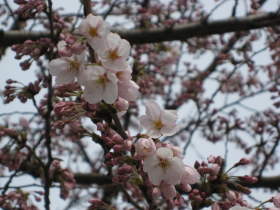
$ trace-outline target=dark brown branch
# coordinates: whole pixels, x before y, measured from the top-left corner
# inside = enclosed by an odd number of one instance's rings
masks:
[[[278,25],[280,24],[280,14],[268,13],[249,15],[245,17],[232,17],[227,19],[216,21],[211,21],[206,23],[196,22],[181,25],[177,25],[173,27],[165,27],[146,29],[138,29],[127,31],[114,31],[117,33],[123,38],[128,40],[132,44],[155,43],[166,41],[181,40],[185,40],[188,38],[211,35],[216,34],[221,34],[231,32],[245,31],[249,30]],[[16,31],[0,31],[0,46],[5,47],[13,45],[13,44],[22,43],[27,39],[36,40],[42,37],[49,37],[51,33],[47,32],[38,32]]]
[[[99,185],[112,184],[112,180],[105,175],[94,173],[82,174],[78,173],[74,175],[77,184],[86,185],[96,184]],[[243,186],[246,186],[250,188],[267,188],[276,189],[280,188],[280,176],[272,176],[274,177],[269,177],[259,178],[259,181],[253,184],[246,184],[242,183]]]

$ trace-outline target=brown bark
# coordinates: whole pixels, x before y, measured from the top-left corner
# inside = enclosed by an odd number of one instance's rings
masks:
[[[203,21],[196,22],[180,25],[176,25],[173,27],[165,27],[145,29],[137,29],[126,31],[114,31],[117,33],[123,38],[128,40],[132,44],[156,43],[166,41],[181,40],[185,40],[189,38],[217,34],[221,34],[231,32],[244,31],[266,27],[278,25],[280,24],[280,14],[268,13],[264,13],[260,14],[249,15],[244,17],[232,17],[227,19],[216,21],[203,22]],[[42,37],[50,37],[50,32],[34,31],[0,31],[0,46],[7,47],[19,43],[23,43],[26,39],[36,40]]]

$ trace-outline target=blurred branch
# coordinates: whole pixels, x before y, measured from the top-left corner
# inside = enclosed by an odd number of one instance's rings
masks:
[[[188,38],[211,35],[216,34],[221,34],[231,32],[244,31],[266,27],[272,26],[279,25],[280,21],[280,14],[270,13],[259,14],[249,15],[245,17],[232,17],[227,19],[216,21],[212,21],[201,23],[200,21],[181,25],[177,25],[173,27],[165,27],[145,29],[137,29],[126,31],[112,31],[119,34],[123,39],[127,39],[131,45],[133,44],[156,43],[166,41],[181,40],[185,40]],[[21,43],[29,39],[34,40],[44,37],[50,37],[50,32],[34,31],[35,32],[19,31],[0,31],[0,46],[5,47],[10,46],[14,44]]]

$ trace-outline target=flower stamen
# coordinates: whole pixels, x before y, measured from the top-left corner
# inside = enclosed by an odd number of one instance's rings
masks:
[[[161,119],[158,117],[154,117],[154,120],[152,121],[155,127],[155,128],[160,130],[164,125],[162,123]]]
[[[164,170],[162,171],[166,171],[170,165],[165,159],[160,159],[160,161],[159,166]]]

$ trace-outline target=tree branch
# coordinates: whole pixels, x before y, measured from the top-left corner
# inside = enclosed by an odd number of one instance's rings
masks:
[[[244,31],[277,25],[280,25],[280,14],[270,13],[259,14],[249,15],[245,17],[232,17],[227,19],[216,21],[212,21],[204,23],[200,22],[201,21],[181,25],[177,25],[173,27],[165,27],[145,29],[137,29],[126,31],[113,31],[119,34],[122,38],[126,39],[132,44],[156,43],[166,41],[181,40],[185,40],[188,38],[211,35],[216,34],[221,34],[231,32]],[[40,32],[36,31],[31,32],[23,31],[0,31],[0,46],[7,47],[18,43],[22,43],[26,40],[30,39],[32,40],[36,40],[42,37],[50,37],[50,32]]]

